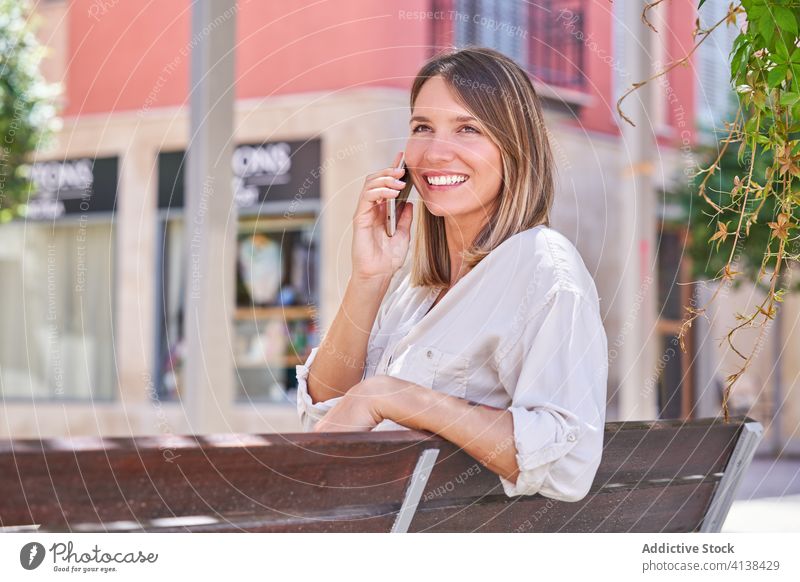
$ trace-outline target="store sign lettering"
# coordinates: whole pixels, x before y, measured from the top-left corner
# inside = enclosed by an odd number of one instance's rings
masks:
[[[235,149],[232,162],[234,200],[237,207],[244,208],[256,205],[259,199],[259,187],[270,187],[276,184],[286,184],[290,179],[291,161],[291,147],[285,142],[273,144],[267,144],[259,146],[240,146]]]
[[[94,179],[91,159],[81,159],[72,161],[34,163],[31,173],[31,180],[39,192],[47,192],[52,194],[61,192],[62,197],[70,193],[77,193],[77,197],[81,196],[92,187]]]
[[[239,208],[245,209],[258,206],[263,201],[291,201],[310,176],[319,176],[320,152],[320,139],[310,140],[273,142],[239,145],[234,149],[232,162],[234,204]],[[184,152],[162,152],[159,156],[159,208],[182,208],[184,204],[185,170],[186,161]],[[320,197],[318,180],[314,180],[313,187],[308,189],[305,197],[312,199]]]
[[[287,175],[291,169],[291,149],[288,143],[283,142],[274,144],[267,144],[259,146],[240,146],[235,149],[232,162],[232,166],[234,175],[243,179],[265,175]]]
[[[24,211],[26,218],[33,219],[52,219],[60,217],[66,213],[65,200],[73,200],[90,197],[94,178],[93,176],[91,160],[86,159],[72,161],[35,163],[32,167],[30,178],[33,185],[35,194],[31,197]]]
[[[26,219],[35,220],[52,220],[70,214],[86,213],[113,210],[116,196],[117,168],[117,158],[108,158],[98,159],[82,158],[71,160],[36,162],[31,167],[30,177],[32,192],[23,210]]]

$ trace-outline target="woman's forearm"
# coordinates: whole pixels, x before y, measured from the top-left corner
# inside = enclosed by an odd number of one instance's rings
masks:
[[[409,382],[401,389],[395,389],[392,394],[380,398],[380,415],[409,428],[432,432],[455,444],[490,470],[515,483],[519,473],[513,429],[513,420],[510,410],[491,407],[448,395]]]
[[[376,279],[362,279],[350,277],[343,300],[332,324],[321,343],[315,358],[310,367],[307,382],[308,391],[314,403],[343,395],[353,386],[360,382],[363,374],[369,337],[383,298],[387,291],[391,277]]]

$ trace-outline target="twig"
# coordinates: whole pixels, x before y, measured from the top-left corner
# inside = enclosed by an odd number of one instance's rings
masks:
[[[643,81],[635,83],[621,96],[617,102],[617,110],[622,119],[628,122],[630,125],[635,127],[635,125],[622,111],[621,106],[621,102],[631,93],[647,83],[664,75],[676,67],[688,61],[700,45],[707,39],[710,34],[714,30],[727,20],[729,13],[715,24],[709,29],[703,32],[703,38],[696,43],[687,55],[680,59],[670,64],[667,68]],[[733,10],[739,9],[737,5]]]

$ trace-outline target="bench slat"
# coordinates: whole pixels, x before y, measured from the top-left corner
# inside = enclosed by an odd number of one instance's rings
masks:
[[[48,531],[390,531],[422,451],[438,448],[437,460],[410,525],[410,531],[515,531],[528,522],[532,531],[697,531],[745,422],[753,420],[738,416],[725,425],[720,419],[618,423],[606,424],[603,459],[588,497],[576,503],[561,502],[537,495],[506,498],[497,476],[450,443],[430,434],[411,431],[366,433],[178,436],[98,439],[92,438],[0,441],[0,527],[40,524]]]
[[[651,481],[679,479],[686,476],[717,474],[723,471],[736,443],[741,424],[733,421],[729,424],[703,422],[699,424],[675,422],[669,425],[662,421],[654,423],[657,428],[644,427],[638,421],[622,431],[615,424],[605,432],[602,462],[595,477],[591,491],[598,491],[602,486],[615,485],[625,487]],[[497,476],[449,443],[444,443],[434,472],[423,495],[423,502],[435,499],[457,499],[492,494],[504,494]]]
[[[31,523],[68,523],[137,520],[165,517],[233,512],[256,512],[274,508],[293,515],[351,504],[359,495],[375,504],[390,504],[402,498],[409,477],[425,445],[416,443],[359,443],[349,446],[325,446],[324,454],[283,443],[258,447],[185,449],[171,462],[167,462],[158,449],[66,452],[28,452],[15,455],[0,455],[0,475],[20,475],[20,479],[3,479],[0,504],[0,519],[3,526]]]
[[[451,503],[446,506],[430,504],[419,509],[409,532],[519,532],[523,533],[594,532],[689,532],[698,531],[717,482],[712,480],[691,484],[683,484],[623,491],[603,491],[591,494],[579,502],[565,503],[537,496],[524,496],[512,499],[495,495],[479,502]],[[306,515],[302,517],[289,517],[274,511],[248,515],[194,516],[187,520],[162,520],[135,525],[131,523],[81,524],[74,531],[177,532],[187,531],[206,532],[235,532],[239,531],[262,532],[388,532],[400,506],[395,505],[340,508],[336,515]]]

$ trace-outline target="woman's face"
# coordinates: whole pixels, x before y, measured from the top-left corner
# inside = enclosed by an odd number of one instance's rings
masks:
[[[500,149],[492,142],[483,126],[458,102],[442,77],[436,76],[426,81],[419,92],[412,114],[410,125],[410,135],[405,152],[405,159],[421,198],[430,212],[456,224],[484,224],[501,187],[503,170]]]

